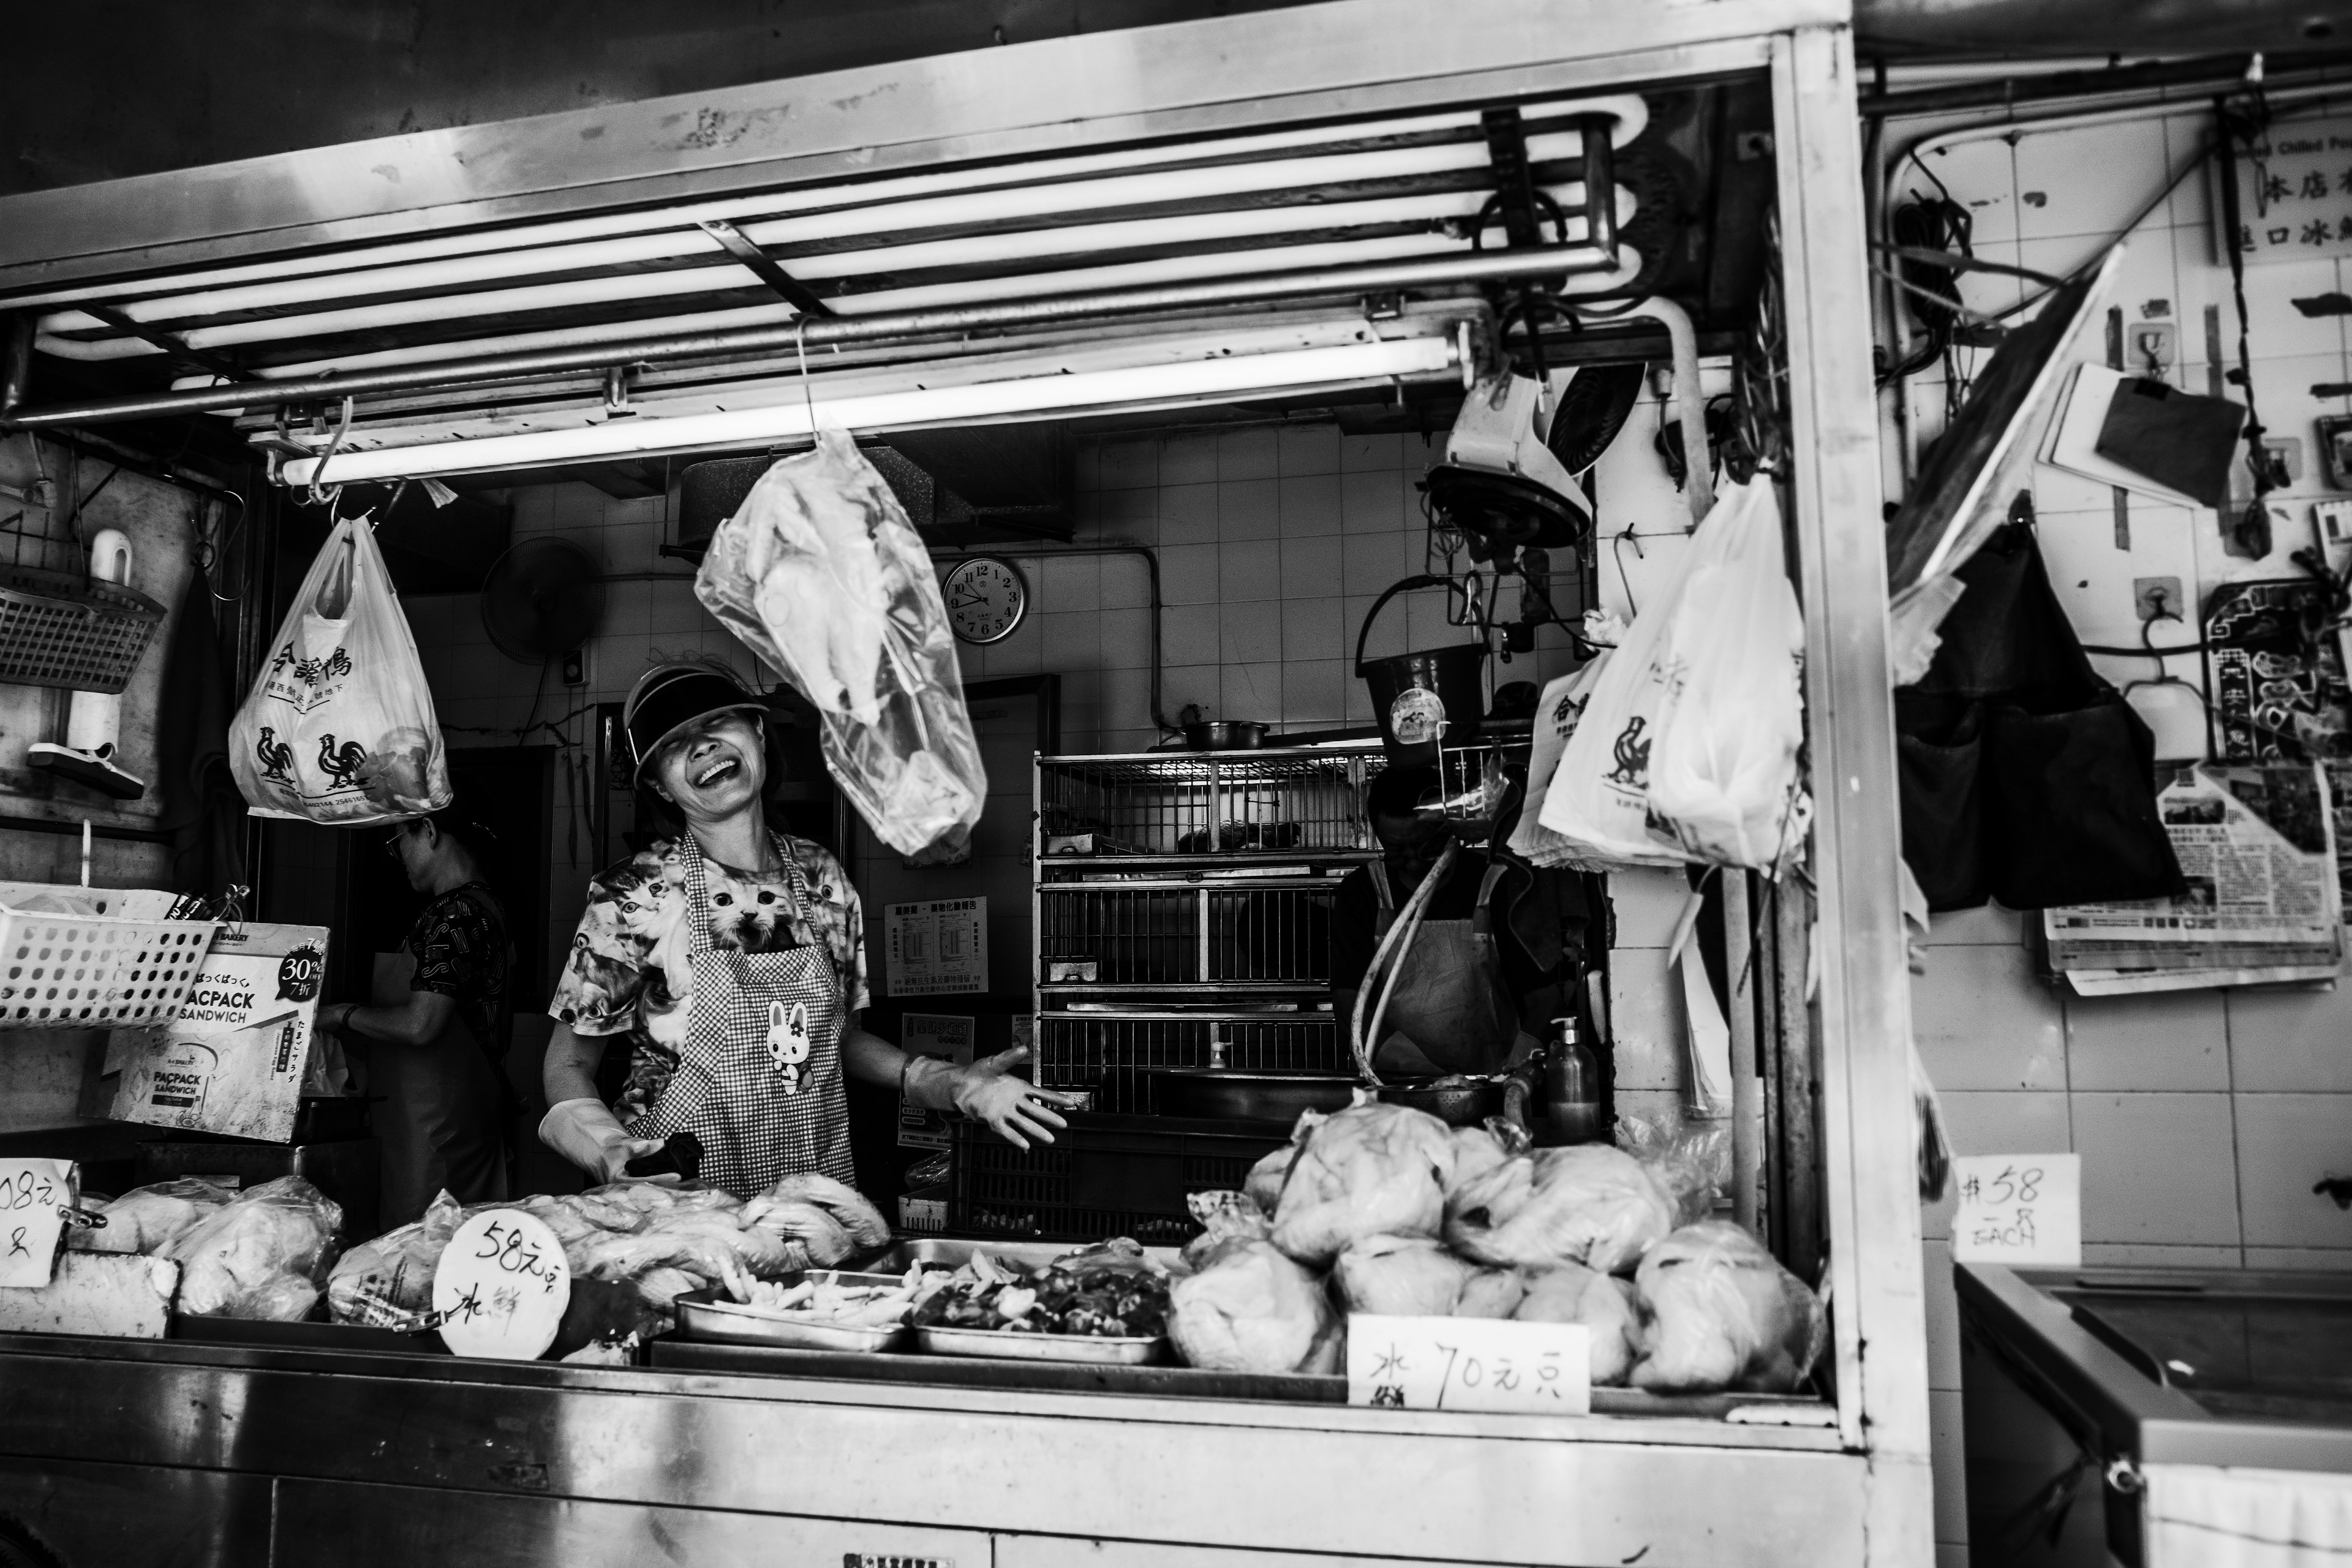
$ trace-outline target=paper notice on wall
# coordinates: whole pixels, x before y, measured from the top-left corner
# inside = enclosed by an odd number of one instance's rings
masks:
[[[2248,264],[2303,262],[2352,255],[2352,182],[2344,177],[2352,165],[2352,117],[2340,115],[2323,119],[2286,120],[2253,132],[2239,156],[2220,161],[2220,167],[2237,181],[2239,230],[2233,240]],[[2225,212],[2217,194],[2211,204],[2217,256],[2225,259],[2233,238],[2225,230]]]
[[[2084,994],[2330,977],[2341,961],[2343,909],[2334,806],[2326,773],[2317,763],[2299,762],[2234,765],[2197,764],[2177,770],[2158,795],[2158,806],[2189,889],[2181,899],[2072,906],[2043,911],[2052,967]]]
[[[902,1017],[900,1048],[910,1056],[924,1056],[963,1065],[974,1060],[977,1019],[967,1016],[943,1016],[909,1013]],[[912,1104],[901,1097],[897,1140],[898,1147],[940,1149],[950,1146],[950,1137],[947,1113]]]
[[[2005,1264],[2020,1267],[2078,1268],[2081,1262],[2080,1156],[2068,1154],[1963,1156],[1953,1161],[1958,1204],[1951,1227],[1952,1256],[1957,1262]]]
[[[251,922],[222,928],[174,1020],[164,1026],[114,1032],[109,1053],[122,1063],[111,1116],[116,1120],[283,1142],[291,1137],[307,1066],[330,935],[326,927]]]
[[[897,997],[984,993],[988,990],[987,900],[985,897],[888,905],[885,910],[885,969],[887,994]]]

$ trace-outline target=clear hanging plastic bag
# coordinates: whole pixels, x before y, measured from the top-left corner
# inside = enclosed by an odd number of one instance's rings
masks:
[[[367,518],[339,521],[313,563],[271,645],[269,661],[236,713],[228,740],[233,775],[254,815],[360,827],[401,820],[443,809],[452,799],[441,731],[415,645]]]
[[[822,715],[822,747],[831,773],[880,839],[903,855],[918,856],[937,843],[950,851],[966,841],[985,801],[986,778],[963,699],[952,634],[929,555],[887,483],[843,430],[823,429],[813,451],[776,461],[716,531],[696,580],[696,596],[723,626],[804,694]]]

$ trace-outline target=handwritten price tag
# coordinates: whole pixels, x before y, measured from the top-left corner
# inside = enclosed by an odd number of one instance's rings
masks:
[[[1502,1320],[1349,1315],[1348,1340],[1349,1403],[1381,1407],[1582,1415],[1591,1408],[1589,1331],[1580,1325],[1517,1322]]]
[[[544,1222],[521,1210],[499,1209],[478,1214],[458,1228],[443,1252],[434,1280],[434,1308],[445,1319],[439,1331],[449,1350],[457,1354],[514,1360],[538,1359],[552,1342],[570,1300],[569,1268],[562,1245]]]
[[[50,1282],[65,1220],[61,1209],[76,1206],[77,1167],[73,1162],[52,1159],[0,1158],[0,1287],[43,1287]]]
[[[2070,1154],[1958,1157],[1953,1162],[1958,1205],[1951,1228],[1954,1260],[2031,1267],[2078,1267],[2081,1262],[2080,1156]]]

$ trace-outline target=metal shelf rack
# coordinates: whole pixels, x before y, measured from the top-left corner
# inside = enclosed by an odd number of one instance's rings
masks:
[[[1034,978],[1040,999],[1035,1068],[1040,1085],[1093,1094],[1097,1110],[1156,1113],[1145,1068],[1189,1066],[1345,1069],[1341,1044],[1327,1005],[1330,901],[1342,875],[1378,854],[1360,807],[1363,788],[1386,763],[1378,749],[1311,748],[1213,753],[1173,752],[1038,758],[1035,779]]]

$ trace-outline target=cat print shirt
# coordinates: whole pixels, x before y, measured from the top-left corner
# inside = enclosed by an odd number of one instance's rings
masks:
[[[625,1123],[648,1111],[665,1090],[687,1030],[690,1007],[690,925],[686,897],[685,844],[663,839],[595,878],[548,1012],[583,1037],[630,1036],[632,1049],[626,1088],[613,1108]],[[712,946],[719,950],[764,952],[820,944],[828,952],[849,1019],[868,1005],[861,903],[835,858],[819,845],[787,835],[777,836],[801,873],[808,899],[801,919],[793,919],[788,874],[764,881],[703,858]]]

